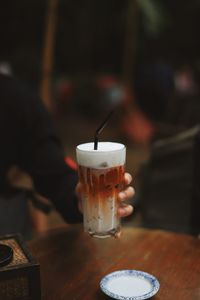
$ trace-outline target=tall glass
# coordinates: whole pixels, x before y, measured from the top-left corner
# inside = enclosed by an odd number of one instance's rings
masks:
[[[98,150],[94,150],[94,143],[87,143],[78,145],[76,149],[76,153],[79,170],[79,179],[82,185],[82,199],[83,205],[84,229],[91,235],[96,237],[103,238],[116,235],[120,230],[120,219],[117,214],[117,210],[119,203],[117,196],[120,191],[124,188],[124,174],[125,170],[126,148],[123,144],[110,142],[98,142]]]

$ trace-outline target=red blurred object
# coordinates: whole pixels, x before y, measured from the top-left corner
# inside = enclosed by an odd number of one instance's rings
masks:
[[[78,169],[76,162],[70,157],[68,156],[65,157],[65,162],[71,169],[76,170]]]
[[[132,92],[127,88],[128,89],[125,89],[124,97],[123,101],[124,101],[125,114],[123,119],[122,120],[122,127],[123,131],[128,138],[138,144],[147,145],[150,143],[155,133],[156,128],[155,128],[154,124],[138,107],[134,100],[134,96]]]
[[[104,76],[98,77],[96,81],[97,88],[98,86],[101,89],[105,89],[110,88],[116,85],[118,85],[118,81],[114,76],[110,75],[106,75]]]
[[[57,83],[57,92],[58,98],[61,103],[65,104],[70,102],[73,96],[74,92],[74,87],[72,82],[68,80],[63,80],[65,79],[61,80]]]
[[[123,121],[122,124],[123,129],[128,138],[138,144],[148,145],[150,143],[155,132],[155,129],[152,123],[147,119],[143,113],[138,110],[137,110],[130,112],[128,116],[126,114],[126,116]]]

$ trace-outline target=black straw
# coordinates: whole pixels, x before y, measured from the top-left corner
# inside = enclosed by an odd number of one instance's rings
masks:
[[[94,141],[94,150],[97,150],[98,148],[98,139],[99,135],[105,127],[107,124],[109,120],[114,112],[114,110],[110,111],[108,115],[107,115],[105,119],[96,130],[95,132]]]

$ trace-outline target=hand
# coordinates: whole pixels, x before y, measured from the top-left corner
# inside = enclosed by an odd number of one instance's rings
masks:
[[[118,194],[118,198],[120,202],[120,205],[118,209],[118,213],[119,217],[125,217],[131,215],[133,211],[133,206],[129,204],[127,204],[124,202],[130,199],[134,196],[135,192],[134,188],[132,186],[128,186],[132,181],[132,177],[129,173],[125,173],[124,178],[125,182],[126,188]]]
[[[132,181],[132,177],[129,173],[125,173],[124,178],[126,188],[118,194],[118,199],[120,203],[118,210],[117,214],[118,212],[119,217],[125,217],[130,215],[133,211],[133,206],[129,204],[126,204],[125,202],[133,197],[135,193],[134,189],[132,186],[128,186],[131,182]],[[81,190],[81,183],[79,182],[76,187],[76,193],[78,197],[79,200],[78,205],[80,211],[82,212]]]

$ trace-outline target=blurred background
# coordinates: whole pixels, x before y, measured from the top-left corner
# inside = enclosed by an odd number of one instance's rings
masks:
[[[0,51],[0,72],[12,74],[23,81],[39,94],[52,116],[65,149],[65,154],[75,160],[75,148],[77,144],[93,140],[95,130],[110,111],[115,110],[114,115],[100,136],[102,140],[118,141],[127,144],[127,170],[133,175],[136,195],[132,201],[135,207],[135,214],[123,221],[125,226],[141,226],[164,229],[193,234],[199,234],[200,224],[199,160],[200,82],[200,41],[199,37],[200,21],[200,1],[175,0],[103,0],[99,1],[87,0],[45,0],[13,1],[9,0],[1,4],[0,15],[1,24],[0,29],[1,44]],[[48,226],[59,226],[63,222],[54,212],[48,218]]]

